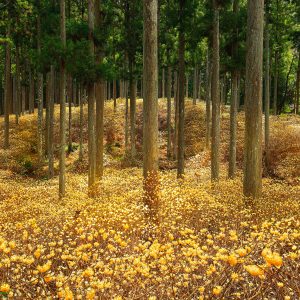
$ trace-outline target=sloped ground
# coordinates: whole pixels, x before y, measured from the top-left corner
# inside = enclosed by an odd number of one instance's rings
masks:
[[[78,150],[68,155],[67,196],[61,202],[58,198],[58,177],[48,180],[43,177],[46,173],[45,167],[37,169],[35,163],[35,117],[23,116],[19,128],[12,127],[12,147],[10,151],[1,150],[0,193],[0,292],[12,299],[194,299],[299,299],[300,263],[300,195],[299,174],[293,163],[286,164],[285,160],[299,159],[297,141],[299,119],[289,116],[272,118],[272,150],[277,153],[274,170],[282,170],[281,177],[263,179],[263,197],[249,207],[245,206],[242,190],[241,174],[234,180],[226,180],[226,164],[222,162],[220,183],[211,184],[209,180],[209,152],[204,150],[205,129],[202,104],[195,108],[188,104],[186,117],[187,155],[196,155],[188,158],[185,181],[177,181],[175,170],[163,171],[160,176],[159,224],[150,224],[146,218],[142,197],[142,173],[140,168],[121,168],[123,146],[123,108],[122,104],[114,115],[109,103],[106,108],[108,124],[113,128],[113,142],[120,143],[115,152],[107,153],[105,174],[94,199],[87,198],[87,176],[85,172],[86,165],[77,163]],[[222,120],[222,158],[226,158],[228,130],[228,114],[224,112]],[[20,154],[30,158],[33,169],[33,178],[25,176],[27,168],[16,159]],[[160,126],[161,130],[161,141],[165,140],[165,112],[163,108],[165,104],[161,102]],[[78,143],[78,111],[76,107],[73,122],[73,144]],[[243,118],[241,113],[239,119],[238,151],[241,151]],[[161,152],[165,153],[165,144],[161,144]],[[142,123],[138,112],[137,124]],[[55,131],[58,138],[58,127]]]

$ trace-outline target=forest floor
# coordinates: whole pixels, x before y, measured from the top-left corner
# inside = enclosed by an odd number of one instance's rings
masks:
[[[186,112],[186,174],[184,180],[176,180],[175,163],[166,159],[166,106],[164,101],[160,100],[159,119],[160,158],[159,224],[150,224],[146,218],[143,202],[141,158],[142,113],[140,100],[137,106],[137,149],[139,153],[134,167],[130,166],[131,161],[124,156],[124,101],[119,100],[117,111],[113,112],[112,103],[107,103],[105,107],[105,173],[94,198],[87,197],[87,165],[86,156],[87,128],[84,126],[85,156],[83,162],[78,162],[79,120],[79,108],[73,108],[71,135],[74,149],[67,157],[67,193],[63,201],[58,199],[58,177],[47,180],[47,165],[37,165],[36,142],[36,115],[23,115],[17,127],[11,119],[11,151],[0,149],[0,298],[23,299],[250,299],[300,299],[300,118],[292,115],[271,116],[270,148],[271,160],[267,170],[264,165],[263,196],[250,207],[246,206],[242,192],[243,112],[239,113],[237,151],[238,173],[235,180],[227,180],[227,170],[229,131],[229,113],[227,107],[222,107],[221,181],[212,185],[210,181],[210,153],[205,147],[205,106],[200,102],[195,108],[188,100]],[[55,115],[55,143],[59,141],[58,106]],[[87,108],[83,120],[87,124]],[[55,164],[57,175],[58,165],[57,160]],[[54,150],[58,158],[58,147]]]

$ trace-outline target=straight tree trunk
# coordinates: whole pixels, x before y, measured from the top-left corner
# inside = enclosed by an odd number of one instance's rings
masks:
[[[59,177],[59,197],[61,198],[65,196],[65,156],[66,134],[66,77],[65,62],[64,58],[61,58],[60,65],[60,124],[60,155],[59,168],[60,172]],[[61,42],[64,49],[66,46],[66,42],[65,9],[65,0],[60,0],[60,32]]]
[[[42,163],[44,154],[43,151],[43,75],[40,71],[38,74],[38,97],[37,101],[38,107],[38,111],[37,132],[37,147],[38,157],[39,163]],[[37,22],[37,45],[38,53],[40,56],[41,50],[41,21],[40,16],[38,13]]]
[[[49,71],[46,75],[46,82],[45,107],[45,130],[45,157],[48,158],[48,145],[49,139],[50,121],[50,117],[49,113],[50,107],[50,79],[50,73]]]
[[[29,112],[30,114],[34,113],[34,80],[32,72],[32,68],[30,65],[29,70]]]
[[[230,116],[230,138],[229,159],[229,170],[228,177],[232,179],[235,177],[236,169],[236,143],[237,121],[237,112],[238,90],[238,72],[239,71],[236,70],[232,71],[232,93],[231,97]]]
[[[4,109],[4,149],[9,149],[10,145],[9,136],[9,124],[10,110],[12,99],[12,90],[11,69],[11,48],[9,43],[6,43],[5,48],[5,81],[4,102],[5,100]],[[7,36],[7,38],[10,38],[10,25],[8,25]]]
[[[196,104],[197,92],[197,69],[196,64],[194,68],[193,83],[193,102],[194,106]]]
[[[15,84],[15,110],[16,122],[17,126],[19,124],[20,110],[21,95],[20,76],[20,53],[19,48],[20,47],[16,46],[16,58],[15,56],[16,61],[16,65]]]
[[[211,86],[212,108],[212,130],[211,153],[211,177],[212,181],[219,180],[219,174],[220,154],[219,150],[220,146],[220,105],[219,70],[219,59],[220,61],[219,52],[219,9],[217,5],[217,0],[213,0],[213,12],[214,16],[213,25],[213,34],[212,57],[212,81]]]
[[[274,70],[274,86],[273,103],[273,114],[276,115],[277,115],[277,106],[278,88],[278,50],[276,50],[275,53]]]
[[[132,71],[130,73],[132,74],[130,80],[130,133],[131,153],[131,159],[133,159],[134,160],[136,156],[136,147],[135,143],[136,129],[136,87],[136,81],[133,76]]]
[[[54,75],[55,71],[53,65],[51,65],[50,70],[50,85],[49,90],[50,88],[49,107],[49,124],[48,145],[48,178],[52,178],[54,175],[54,147],[53,143],[54,129],[54,98],[55,94]]]
[[[172,72],[171,67],[172,66],[168,65],[167,70],[167,155],[168,159],[170,159],[172,154],[171,153],[171,111],[171,97],[172,79]]]
[[[228,177],[232,179],[235,177],[236,169],[236,146],[237,124],[237,117],[238,95],[238,85],[239,71],[236,69],[232,71],[231,76],[232,83],[231,84],[232,88],[231,93],[230,119],[230,136],[229,159],[229,166]],[[234,32],[235,37],[235,41],[232,47],[232,58],[236,61],[238,54],[238,27],[239,26],[235,25]],[[235,16],[238,16],[239,10],[239,0],[235,0],[233,4],[233,12]]]
[[[143,55],[143,171],[144,181],[145,203],[148,207],[152,216],[156,216],[156,212],[158,208],[157,200],[158,202],[158,81],[157,30],[158,23],[157,20],[157,14],[158,4],[157,0],[144,0],[143,13],[144,24]]]
[[[262,181],[262,76],[263,54],[263,36],[264,2],[263,0],[253,0],[248,2],[247,38],[247,45],[245,91],[245,125],[244,176],[243,190],[246,197],[257,198],[261,197]]]
[[[300,98],[299,100],[300,92],[300,49],[298,49],[298,66],[297,70],[296,85],[296,98],[295,113],[298,114],[299,114],[299,104]]]
[[[198,81],[197,96],[197,100],[198,98],[200,102],[201,99],[201,89],[202,81],[201,74],[202,76],[201,71],[201,70],[199,67],[198,75],[198,79],[197,83]]]
[[[165,69],[163,66],[162,71],[162,98],[165,99]]]
[[[184,149],[185,151],[184,142],[184,112],[185,108],[184,97],[185,70],[185,63],[184,59],[185,49],[185,41],[184,22],[183,17],[184,19],[184,12],[185,0],[180,0],[179,4],[180,6],[180,17],[179,40],[179,60],[178,83],[179,88],[178,103],[178,112],[179,116],[178,125],[178,154],[177,177],[182,178],[184,174]]]
[[[72,131],[71,133],[72,127],[72,106],[73,96],[72,89],[73,83],[71,75],[70,74],[66,77],[68,77],[67,84],[67,94],[69,111],[68,126],[68,153],[70,153],[73,151],[72,144]]]
[[[174,119],[174,135],[173,152],[173,156],[175,160],[177,160],[178,152],[178,112],[178,78],[177,71],[175,71],[174,78],[174,108],[175,112]]]
[[[265,95],[264,99],[265,123],[265,128],[264,126],[265,132],[265,162],[266,168],[268,171],[269,163],[269,130],[270,132],[269,125],[269,121],[270,99],[270,58],[269,37],[269,32],[268,15],[266,15],[265,36]]]
[[[128,90],[128,81],[125,81],[125,115],[125,150],[126,154],[128,153],[129,145],[129,107]]]
[[[117,88],[116,79],[114,79],[113,82],[113,95],[114,107],[114,111],[116,111],[117,103]]]
[[[186,96],[185,96],[188,100],[189,92],[189,77],[187,73],[186,78]]]
[[[211,65],[210,60],[209,49],[207,52],[207,57],[206,76],[206,148],[208,149],[210,144],[211,132],[211,73],[212,75],[211,69]]]
[[[103,164],[104,142],[103,144],[104,136],[104,112],[105,90],[105,82],[103,78],[100,78],[96,83],[96,125],[95,123],[96,129],[96,166],[95,175],[97,181],[102,179],[103,173]],[[95,27],[99,29],[103,26],[102,23],[100,6],[101,4],[101,0],[95,0]],[[96,49],[96,63],[100,65],[103,61],[103,50],[99,45]]]
[[[79,161],[82,161],[83,159],[83,113],[84,95],[83,87],[84,86],[80,85],[79,101],[80,109],[80,125],[79,123],[80,129],[80,136],[79,153]]]
[[[95,111],[95,85],[93,82],[89,82],[88,87],[88,160],[89,164],[88,181],[89,192],[90,192],[95,183],[95,162],[96,158],[95,139],[95,115],[94,117]],[[94,0],[88,0],[88,16],[89,34],[90,54],[93,58],[94,54],[94,37],[93,39],[94,31]]]

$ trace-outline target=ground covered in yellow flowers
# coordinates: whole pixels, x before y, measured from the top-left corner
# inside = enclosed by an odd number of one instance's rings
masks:
[[[140,168],[122,168],[109,165],[105,170],[105,175],[93,199],[87,197],[87,175],[83,172],[75,172],[70,166],[67,176],[67,196],[62,202],[57,198],[58,178],[47,180],[42,177],[29,178],[6,167],[0,171],[0,298],[21,299],[254,299],[300,299],[300,186],[297,178],[291,182],[275,178],[263,178],[263,198],[246,207],[242,193],[241,174],[234,180],[226,180],[226,165],[222,164],[222,180],[216,184],[209,183],[209,167],[200,166],[199,157],[191,157],[187,162],[187,172],[184,180],[177,181],[175,170],[162,171],[160,177],[159,224],[150,224],[146,217],[142,197],[142,172]]]

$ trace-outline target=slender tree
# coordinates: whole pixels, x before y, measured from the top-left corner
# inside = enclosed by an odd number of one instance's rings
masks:
[[[95,139],[95,119],[94,115],[95,111],[95,85],[92,81],[88,83],[88,160],[89,164],[88,181],[89,190],[94,186],[95,182],[95,162],[96,158]],[[88,0],[88,17],[89,35],[90,53],[91,57],[94,57],[95,50],[94,47],[94,0]]]
[[[210,59],[209,50],[207,50],[207,54],[206,73],[206,118],[206,148],[208,149],[210,144],[211,132],[211,64]]]
[[[263,34],[264,12],[264,0],[253,0],[248,1],[247,28],[247,43],[246,66],[245,93],[245,124],[244,173],[244,178],[243,189],[245,197],[257,198],[261,196],[262,182],[262,76],[263,54]]]
[[[185,151],[184,142],[184,117],[185,106],[184,99],[185,67],[185,63],[184,59],[185,51],[185,39],[184,24],[184,20],[185,0],[180,0],[179,5],[180,6],[179,13],[179,60],[178,83],[178,92],[179,90],[178,99],[178,156],[177,175],[178,179],[182,177],[184,173],[184,149]]]
[[[238,83],[239,71],[235,67],[231,74],[232,84],[231,106],[230,107],[230,136],[229,159],[229,169],[228,174],[229,178],[234,178],[236,170],[236,142],[237,120],[237,114],[238,92]],[[235,61],[238,56],[238,41],[237,43],[238,35],[238,27],[235,23],[234,34],[234,42],[232,46],[232,56]],[[239,11],[239,0],[234,0],[233,7],[233,12],[236,17]]]
[[[8,23],[7,34],[7,41],[5,47],[5,81],[4,102],[5,100],[4,111],[5,118],[4,127],[4,149],[8,149],[10,145],[9,134],[9,128],[10,110],[12,99],[12,88],[11,83],[12,85],[11,76],[11,55],[10,34],[10,22]]]
[[[269,162],[269,130],[270,132],[269,125],[269,121],[270,99],[270,75],[269,77],[270,71],[270,58],[269,37],[269,28],[268,13],[266,13],[265,22],[265,88],[264,103],[265,123],[265,127],[264,125],[265,133],[265,162],[267,170],[268,170]],[[267,0],[266,2],[266,7],[267,5]],[[268,9],[267,6],[266,9]]]
[[[105,90],[105,82],[103,77],[101,76],[96,83],[96,125],[95,123],[96,129],[96,168],[95,172],[96,180],[100,180],[103,175],[103,158],[104,146],[103,142],[104,136],[104,112]],[[103,26],[103,21],[101,15],[101,4],[102,4],[100,0],[95,0],[95,25],[98,30],[101,30]],[[96,64],[102,64],[104,55],[103,50],[103,46],[99,44],[96,48]]]
[[[66,135],[66,76],[65,61],[64,57],[61,57],[60,64],[60,152],[59,171],[60,169],[59,178],[59,194],[60,198],[65,197],[65,157]],[[65,0],[60,0],[60,34],[61,42],[64,49],[66,46],[66,28],[65,24],[66,20],[65,9]]]
[[[167,157],[170,159],[172,155],[171,151],[171,106],[172,108],[171,102],[171,98],[172,80],[172,72],[171,67],[172,66],[168,65],[167,70]]]
[[[43,74],[40,70],[38,73],[38,95],[37,99],[38,107],[38,112],[37,133],[37,149],[39,162],[40,164],[43,160],[44,153],[43,152],[43,93]],[[40,10],[39,13],[37,17],[37,49],[40,56],[41,53],[41,21]],[[19,103],[18,96],[17,97],[17,107],[19,107]],[[40,6],[40,2],[38,2],[38,6]],[[19,109],[18,112],[19,114]]]
[[[50,82],[49,109],[49,122],[48,143],[48,177],[51,178],[54,176],[54,147],[53,143],[54,129],[54,93],[55,89],[54,80],[54,75],[55,71],[53,65],[51,65],[50,70]]]
[[[219,67],[219,13],[219,9],[217,0],[213,0],[213,23],[212,56],[212,78],[211,87],[212,109],[212,131],[211,154],[211,179],[214,181],[219,179],[219,173],[220,155],[219,151],[220,145],[220,100]]]
[[[157,13],[158,5],[157,0],[144,0],[143,5],[144,32],[143,49],[143,78],[144,82],[143,87],[144,91],[143,120],[143,165],[144,185],[146,203],[152,213],[157,209],[158,170],[158,67],[157,44],[157,28],[158,24],[157,19]]]

